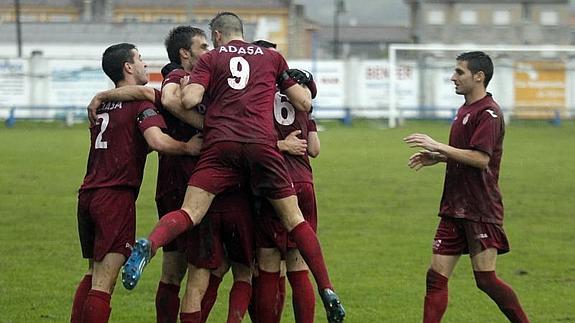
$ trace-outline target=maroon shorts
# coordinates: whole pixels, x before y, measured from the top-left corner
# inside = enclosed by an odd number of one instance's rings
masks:
[[[284,198],[295,194],[283,157],[276,147],[264,144],[246,143],[225,141],[215,143],[202,151],[200,159],[189,181],[189,185],[198,187],[212,193],[217,194],[240,184],[245,176],[249,178],[251,188],[254,194],[276,199]]]
[[[199,268],[214,269],[219,267],[226,258],[230,260],[247,266],[251,266],[254,256],[253,233],[252,210],[249,195],[246,190],[233,190],[235,191],[221,193],[214,200],[208,212],[199,225],[188,231],[187,236],[186,252],[189,263]]]
[[[267,200],[262,200],[260,209],[255,218],[255,240],[257,248],[274,248],[279,249],[283,257],[288,249],[293,249],[298,247],[288,234],[284,226],[278,216],[277,216],[273,207]],[[294,183],[299,206],[305,219],[316,232],[317,230],[317,212],[316,201],[313,184],[311,183]]]
[[[97,189],[84,190],[79,193],[77,215],[79,236],[83,255],[84,258],[92,258],[96,261],[101,261],[107,253],[120,253],[129,258],[131,251],[131,247],[134,243],[135,239],[135,224],[136,220],[135,205],[135,201],[137,197],[137,191],[130,188],[101,188]]]
[[[434,254],[445,255],[453,255],[468,254],[475,255],[480,252],[489,248],[496,248],[499,254],[503,254],[509,252],[510,248],[507,238],[502,226],[492,223],[478,222],[462,219],[442,217],[439,224],[434,240],[432,248]]]
[[[159,218],[162,218],[166,214],[170,212],[175,210],[179,210],[182,206],[184,199],[187,187],[187,186],[180,190],[175,190],[166,193],[159,197],[156,197],[156,204]],[[166,252],[178,251],[183,252],[185,251],[185,244],[186,244],[184,235],[177,236],[178,237],[162,247],[163,251]]]

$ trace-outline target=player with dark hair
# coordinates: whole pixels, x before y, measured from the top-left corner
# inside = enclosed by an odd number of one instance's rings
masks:
[[[119,270],[130,253],[130,246],[134,244],[135,228],[135,203],[142,180],[147,153],[151,149],[168,154],[181,154],[198,155],[201,148],[201,141],[194,139],[187,142],[176,141],[161,131],[165,126],[164,120],[151,102],[146,101],[120,102],[103,102],[97,110],[95,122],[90,128],[91,143],[86,175],[79,191],[78,202],[78,228],[83,257],[88,259],[89,269],[76,290],[70,322],[107,322],[111,313],[110,302],[111,296]],[[147,84],[146,65],[133,44],[122,43],[108,47],[102,56],[102,69],[118,87],[133,85],[142,85]]]
[[[403,139],[409,146],[423,148],[423,150],[411,156],[408,163],[409,167],[416,170],[442,162],[447,164],[442,198],[439,213],[441,218],[432,248],[433,253],[426,281],[427,291],[425,296],[423,321],[427,323],[440,322],[448,304],[448,279],[462,254],[469,254],[477,286],[491,298],[511,322],[528,322],[528,319],[511,287],[501,280],[495,275],[497,255],[506,253],[510,250],[507,238],[503,228],[503,204],[498,182],[505,129],[502,111],[486,88],[493,75],[493,64],[489,56],[482,52],[467,52],[458,56],[456,67],[451,79],[455,86],[456,93],[464,96],[466,102],[459,109],[452,125],[448,144],[439,143],[425,134],[412,134]]]
[[[159,248],[202,220],[216,194],[239,183],[243,177],[248,176],[252,191],[269,199],[303,256],[315,277],[330,322],[343,322],[345,313],[329,279],[318,240],[313,229],[305,220],[298,206],[296,196],[283,159],[276,145],[277,141],[273,124],[273,104],[276,80],[297,110],[308,111],[311,107],[311,97],[309,92],[286,74],[287,64],[279,53],[247,43],[243,39],[243,26],[238,16],[232,13],[225,12],[217,15],[210,23],[215,49],[201,57],[192,73],[191,82],[184,90],[183,103],[185,108],[190,109],[197,106],[202,100],[205,92],[211,100],[205,118],[205,148],[189,182],[185,200],[180,210],[169,213],[161,219],[147,239],[139,239],[123,270],[123,284],[128,288],[133,288],[141,276],[142,270]]]

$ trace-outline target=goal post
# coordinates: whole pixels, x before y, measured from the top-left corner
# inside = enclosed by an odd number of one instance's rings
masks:
[[[481,45],[408,44],[391,44],[388,48],[389,80],[389,112],[388,127],[395,128],[405,116],[420,115],[414,112],[426,110],[444,117],[450,113],[445,106],[449,105],[452,109],[457,109],[464,100],[455,95],[453,87],[449,87],[448,81],[453,69],[456,57],[459,53],[471,51],[483,51],[490,55],[494,62],[494,77],[488,88],[502,107],[507,118],[512,115],[515,117],[549,119],[557,116],[568,117],[575,114],[572,108],[575,104],[575,46]],[[398,78],[396,73],[401,61],[405,59],[415,61],[419,74],[418,86],[420,95],[418,107],[401,107],[398,94]],[[440,106],[443,111],[434,110]],[[448,96],[444,91],[452,91]]]

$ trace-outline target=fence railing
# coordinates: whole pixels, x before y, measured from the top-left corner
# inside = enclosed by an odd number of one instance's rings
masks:
[[[44,121],[62,121],[67,125],[72,125],[76,123],[87,121],[87,112],[85,106],[63,106],[59,107],[47,106],[20,106],[18,107],[0,108],[0,119],[5,119],[5,125],[9,128],[15,125],[17,121],[21,120]],[[352,125],[354,119],[360,118],[375,119],[389,119],[389,110],[385,109],[354,109],[347,107],[336,108],[334,107],[319,107],[315,106],[313,112],[314,117],[319,120],[338,120],[347,126]],[[409,119],[445,120],[448,121],[453,120],[457,112],[457,108],[445,107],[419,106],[421,107],[399,107],[398,111],[397,119],[399,126]],[[557,110],[547,113],[545,119],[556,125],[560,124],[561,120],[572,119],[575,114],[575,107],[561,111]],[[513,109],[504,109],[503,112],[506,122],[510,122],[513,119],[524,119],[521,115],[514,114]]]

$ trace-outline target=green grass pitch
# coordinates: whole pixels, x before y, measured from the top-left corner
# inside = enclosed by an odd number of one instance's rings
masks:
[[[432,239],[438,220],[436,216],[443,183],[444,166],[412,171],[407,167],[407,159],[413,152],[400,139],[413,132],[424,132],[441,141],[446,141],[449,129],[448,122],[409,122],[401,128],[386,129],[373,122],[358,121],[351,127],[344,127],[335,122],[322,124],[326,131],[321,131],[322,153],[313,162],[320,217],[319,235],[334,284],[348,312],[348,322],[421,322],[426,273],[430,257]],[[0,322],[68,322],[74,290],[87,265],[81,257],[76,228],[77,189],[84,175],[89,142],[87,126],[83,124],[68,128],[59,123],[17,123],[13,129],[0,128]],[[506,209],[505,226],[513,252],[498,258],[498,275],[513,286],[532,322],[575,322],[575,125],[568,122],[557,128],[545,123],[526,123],[512,122],[507,129],[500,181]],[[494,303],[475,286],[468,258],[463,256],[450,282],[450,300],[444,322],[507,322]],[[112,302],[111,322],[154,322],[154,295],[161,263],[157,257],[148,268],[136,290],[128,292],[118,283]],[[138,236],[147,235],[157,218],[153,197],[157,164],[155,154],[149,156],[144,183],[138,201]],[[210,322],[224,322],[225,318],[230,277],[223,282]],[[283,315],[286,322],[294,322],[289,297]],[[323,307],[316,306],[316,322],[325,322]]]

